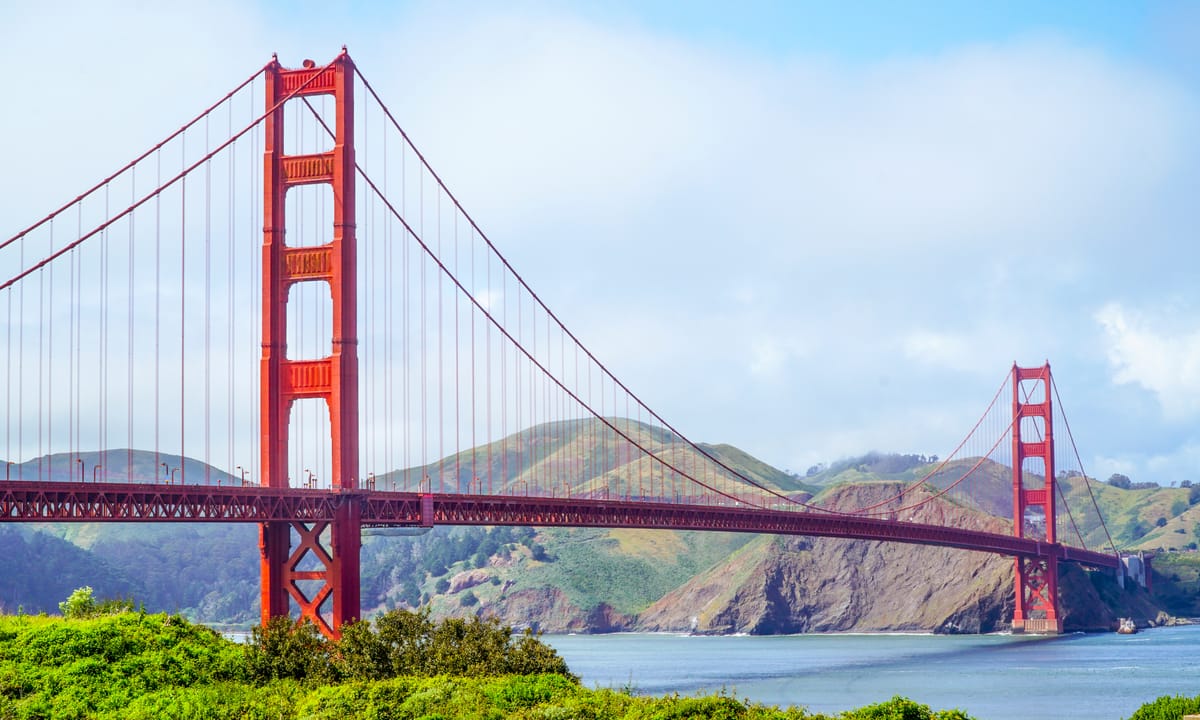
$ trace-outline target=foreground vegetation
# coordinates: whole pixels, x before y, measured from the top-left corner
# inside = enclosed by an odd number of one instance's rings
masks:
[[[731,720],[971,720],[960,710],[937,711],[902,697],[831,716],[756,704],[725,693],[705,696],[639,697],[629,689],[590,689],[583,687],[553,650],[531,634],[514,636],[497,622],[478,619],[432,622],[427,612],[395,611],[373,622],[348,626],[339,642],[326,641],[310,626],[279,620],[256,630],[247,644],[236,643],[176,615],[136,613],[128,601],[95,603],[85,588],[60,605],[64,618],[24,615],[0,617],[0,720],[213,720],[233,717],[249,720],[400,720],[535,718],[637,719],[704,718]],[[1163,697],[1138,709],[1131,720],[1175,720],[1185,713],[1200,711],[1200,698]]]
[[[1144,704],[1131,716],[1130,720],[1180,720],[1185,715],[1200,713],[1200,696],[1191,698],[1180,696],[1163,696],[1152,702]]]
[[[238,644],[178,616],[131,611],[132,602],[95,603],[85,588],[60,605],[64,618],[23,615],[0,617],[0,718],[18,720],[213,720],[225,717],[252,720],[345,720],[549,718],[685,718],[833,720],[798,708],[779,709],[743,701],[725,693],[699,697],[638,697],[629,690],[583,688],[554,650],[529,633],[517,637],[496,622],[475,618],[432,622],[427,612],[392,611],[373,622],[347,626],[340,642],[325,641],[311,625],[296,626],[283,618],[255,631],[249,643]],[[958,710],[939,712],[901,697],[836,716],[841,720],[970,720]]]

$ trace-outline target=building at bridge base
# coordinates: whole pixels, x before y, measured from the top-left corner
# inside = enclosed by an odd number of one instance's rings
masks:
[[[1013,511],[1014,533],[1016,537],[1044,540],[1047,545],[1045,556],[1016,557],[1014,563],[1015,599],[1012,632],[1059,634],[1063,628],[1059,609],[1057,556],[1053,553],[1056,540],[1054,444],[1053,440],[1050,367],[1048,363],[1040,367],[1030,368],[1013,367],[1013,413],[1012,417]]]
[[[290,615],[293,604],[327,636],[336,637],[342,624],[360,615],[360,508],[353,496],[358,484],[358,394],[354,128],[353,105],[354,65],[345,51],[324,68],[306,60],[302,69],[283,69],[275,59],[265,68],[266,100],[264,155],[263,315],[260,412],[263,484],[269,487],[289,488],[288,455],[290,415],[297,399],[322,399],[329,413],[331,433],[332,489],[343,499],[330,523],[269,522],[260,525],[263,620]],[[327,283],[332,297],[332,331],[330,356],[300,360],[287,358],[287,305],[292,285],[307,282]],[[334,145],[327,153],[285,155],[285,103],[290,99],[331,94],[335,103]],[[286,245],[286,206],[289,188],[324,183],[332,187],[333,221],[331,241],[321,245],[296,247]]]

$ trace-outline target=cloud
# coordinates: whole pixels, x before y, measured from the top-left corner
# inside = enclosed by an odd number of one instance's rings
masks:
[[[1200,327],[1182,328],[1178,320],[1174,321],[1175,328],[1167,328],[1172,319],[1156,319],[1125,309],[1120,303],[1109,303],[1096,312],[1095,319],[1104,331],[1109,362],[1113,372],[1113,383],[1137,385],[1155,394],[1165,416],[1172,421],[1190,420],[1200,414]]]
[[[960,371],[978,370],[978,354],[976,350],[978,344],[974,339],[963,336],[926,330],[917,330],[907,336],[903,341],[904,355],[916,363]]]
[[[1014,359],[1094,376],[1104,373],[1107,349],[1116,381],[1151,389],[1173,420],[1193,416],[1197,398],[1195,332],[1169,334],[1123,308],[1154,306],[1146,290],[1196,299],[1190,269],[1200,263],[1193,231],[1200,130],[1197,92],[1152,67],[1053,35],[953,47],[936,54],[862,62],[709,45],[637,26],[595,23],[557,7],[416,5],[366,19],[302,8],[284,25],[269,23],[267,6],[231,4],[150,7],[132,3],[116,14],[81,2],[0,11],[0,54],[15,71],[12,95],[34,110],[0,116],[0,132],[14,139],[10,167],[21,179],[0,207],[4,227],[20,227],[152,143],[278,51],[286,63],[331,57],[328,34],[341,33],[361,68],[441,175],[531,286],[604,363],[666,418],[697,439],[735,443],[769,461],[796,468],[873,448],[943,454],[960,439]],[[1111,429],[1121,410],[1109,387],[1067,403],[1092,410],[1072,427],[1114,457],[1172,457],[1173,448],[1149,446],[1159,427]],[[1105,347],[1097,347],[1096,321],[1104,328]]]

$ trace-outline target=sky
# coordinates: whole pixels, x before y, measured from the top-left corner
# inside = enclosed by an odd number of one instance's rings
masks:
[[[433,165],[526,280],[595,355],[663,417],[693,439],[735,444],[779,468],[802,472],[811,465],[871,451],[947,454],[977,419],[1012,365],[1050,362],[1086,471],[1101,478],[1120,471],[1136,481],[1200,481],[1200,248],[1200,6],[1187,2],[928,3],[702,2],[214,2],[57,2],[0,4],[0,55],[9,84],[0,133],[9,140],[0,227],[15,232],[145,149],[277,54],[286,66],[329,61],[344,44]]]

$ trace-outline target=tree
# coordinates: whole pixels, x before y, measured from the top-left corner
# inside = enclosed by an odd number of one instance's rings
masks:
[[[521,638],[511,650],[508,666],[508,671],[514,674],[524,675],[553,673],[572,677],[567,665],[553,648],[540,641],[539,637],[530,629],[526,629]]]
[[[501,626],[498,619],[492,617],[484,620],[476,616],[468,620],[460,618],[446,618],[435,628],[429,639],[428,658],[432,665],[433,674],[442,674],[461,677],[468,676],[488,676],[505,674],[507,669],[507,648],[512,639],[509,628]]]
[[[1107,481],[1110,486],[1122,489],[1131,489],[1132,483],[1128,476],[1118,473],[1113,473]]]
[[[461,595],[460,600],[461,607],[470,607],[478,604],[479,600],[473,591],[469,590]]]
[[[1155,521],[1155,525],[1160,528],[1165,526],[1167,523],[1167,519],[1161,516]]]
[[[1189,490],[1188,501],[1190,506],[1200,503],[1200,484],[1192,486]]]
[[[344,626],[342,639],[333,655],[343,677],[351,679],[379,679],[403,676],[489,676],[513,674],[560,674],[577,681],[554,649],[541,642],[536,635],[528,631],[518,639],[513,636],[510,627],[502,625],[495,617],[450,618],[436,624],[429,619],[429,608],[420,611],[392,610],[377,618],[373,623],[365,622]],[[475,596],[470,591],[463,596]]]
[[[272,618],[264,625],[252,628],[250,641],[245,645],[245,659],[247,671],[251,679],[260,683],[286,678],[299,680],[312,679],[328,679],[331,674],[330,648],[328,643],[311,622],[304,620],[298,624],[285,615]]]
[[[412,578],[406,578],[401,585],[399,596],[401,601],[410,607],[417,607],[421,601],[421,595],[420,590]]]
[[[344,624],[341,629],[342,634],[337,646],[336,661],[341,675],[347,679],[359,681],[381,679],[387,676],[389,665],[388,647],[381,637],[372,631],[370,623],[365,621]]]
[[[96,605],[93,595],[93,588],[89,586],[84,586],[73,591],[66,601],[59,603],[60,612],[66,619],[77,619],[91,617],[96,614]]]
[[[434,624],[429,617],[430,611],[427,606],[416,612],[402,610],[393,610],[378,617],[374,624],[381,643],[385,649],[385,665],[381,672],[390,677],[427,674],[429,666],[427,648]]]

